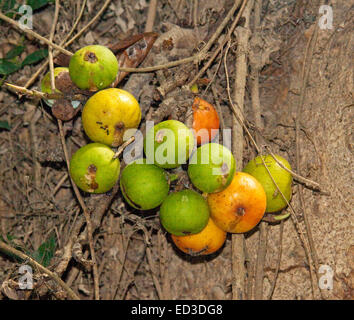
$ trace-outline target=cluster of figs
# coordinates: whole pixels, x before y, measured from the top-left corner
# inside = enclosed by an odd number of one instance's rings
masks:
[[[139,104],[133,95],[124,90],[112,87],[117,76],[119,67],[117,59],[111,50],[102,45],[91,45],[79,49],[71,58],[68,68],[55,68],[54,75],[56,77],[63,73],[69,74],[72,83],[79,89],[94,92],[86,102],[82,110],[82,126],[87,136],[92,142],[78,149],[73,155],[70,162],[70,174],[73,181],[82,191],[90,193],[104,193],[109,191],[119,182],[121,192],[128,205],[140,211],[158,209],[162,227],[169,233],[174,244],[182,251],[191,255],[206,255],[216,252],[223,246],[228,232],[233,233],[247,232],[255,227],[266,212],[276,212],[285,207],[291,196],[292,177],[283,167],[290,169],[289,163],[281,156],[272,157],[268,156],[258,157],[250,161],[242,172],[236,172],[235,159],[230,150],[221,144],[212,142],[219,127],[219,116],[211,104],[197,96],[192,104],[193,116],[193,127],[188,127],[183,123],[173,119],[160,122],[147,131],[143,143],[145,157],[131,162],[121,170],[120,162],[114,150],[134,135],[141,121],[141,112]],[[170,188],[177,175],[170,170],[188,164],[187,172],[192,186],[178,191],[171,192]],[[42,92],[52,93],[49,73],[42,79]],[[81,101],[71,101],[72,107],[77,109]],[[276,180],[277,187],[268,175],[269,169]],[[53,100],[45,100],[49,106],[53,106]]]

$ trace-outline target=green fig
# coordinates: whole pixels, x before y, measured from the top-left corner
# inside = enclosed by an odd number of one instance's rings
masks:
[[[190,159],[188,169],[188,175],[193,185],[200,190],[206,193],[210,193],[219,192],[225,189],[232,181],[235,171],[235,160],[230,150],[220,144],[214,143],[209,143],[203,145],[196,150]]]
[[[189,189],[170,194],[163,202],[160,208],[160,220],[163,227],[170,233],[177,236],[181,236],[199,233],[201,231],[206,227],[209,219],[209,208],[205,199],[198,193]]]
[[[104,144],[98,143],[90,143],[77,150],[72,157],[70,163],[70,174],[75,184],[82,190],[91,193],[104,193],[112,189],[118,180],[120,171],[120,161],[113,158],[114,154],[113,150]]]
[[[271,155],[267,155],[263,156],[258,156],[247,163],[243,170],[245,172],[256,178],[262,185],[265,191],[267,199],[267,203],[266,212],[276,212],[281,210],[287,206],[287,203],[284,199],[274,183],[268,172],[269,171],[281,191],[288,202],[290,201],[292,194],[292,175],[278,164]],[[279,155],[275,155],[275,158],[285,167],[291,171],[291,167],[288,161]],[[268,171],[263,163],[262,157],[268,169]]]
[[[149,210],[158,207],[168,195],[169,189],[168,177],[166,172],[162,169],[152,164],[147,164],[145,160],[141,161],[141,159],[129,164],[123,169],[120,180],[120,185],[122,193],[127,202],[133,207],[140,210]]]
[[[85,90],[96,91],[108,87],[116,78],[118,71],[118,60],[110,49],[101,45],[91,45],[82,48],[75,52],[75,54],[71,57],[69,65],[69,71],[71,79],[78,88]]]
[[[162,168],[168,168],[166,169],[175,168],[186,163],[194,146],[194,136],[191,130],[186,125],[179,121],[175,120],[168,120],[159,123],[149,130],[148,131],[144,140],[144,149],[148,163],[153,163]]]

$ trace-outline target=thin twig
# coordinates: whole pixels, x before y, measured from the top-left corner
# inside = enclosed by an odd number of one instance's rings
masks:
[[[54,71],[53,54],[52,49],[49,45],[48,49],[48,53],[50,70],[50,78],[51,88],[52,92],[55,92],[55,80]],[[57,22],[58,21],[59,9],[60,8],[59,4],[59,0],[55,0],[55,7],[54,18],[52,26],[50,33],[49,40],[51,43],[53,40]]]
[[[97,13],[92,20],[89,21],[74,37],[65,44],[65,46],[69,46],[72,43],[84,33],[92,24],[96,22],[101,15],[106,9],[112,0],[106,0],[105,2]]]
[[[73,55],[71,52],[52,42],[33,31],[29,29],[25,28],[21,28],[18,22],[10,18],[5,15],[0,11],[0,19],[4,20],[23,32],[30,35],[35,38],[42,41],[47,44],[47,45],[56,49],[65,54],[70,56]]]
[[[54,197],[57,192],[61,187],[64,182],[65,182],[68,177],[68,173],[66,172],[65,172],[61,179],[59,181],[56,186],[52,192],[51,196]]]
[[[96,300],[99,300],[98,274],[92,238],[92,232],[88,234],[88,236],[92,260],[93,264],[93,272],[94,280],[95,296]],[[74,189],[75,193],[84,212],[88,228],[88,232],[90,231],[91,223],[90,217],[87,211],[83,200],[75,184],[73,184]],[[52,49],[51,47],[48,48],[49,54],[49,62],[50,70],[51,88],[54,93],[55,91],[55,86],[54,67]],[[58,123],[59,131],[62,143],[62,145],[65,157],[68,171],[69,171],[69,159],[64,136],[61,120],[58,119]],[[50,43],[53,40],[59,13],[59,0],[55,0],[55,10],[53,23],[49,39]]]
[[[222,49],[231,38],[231,36],[241,16],[246,5],[248,0],[244,0],[240,9],[227,34],[219,46],[214,52],[213,54],[208,60],[203,67],[198,73],[186,86],[189,87],[193,85],[206,71],[210,66],[211,64],[218,55]],[[229,14],[233,11],[234,13],[239,6],[240,6],[241,2],[241,0],[235,0],[234,7],[230,10]],[[207,49],[209,50],[210,45]],[[224,22],[227,19],[225,18]]]
[[[302,83],[299,102],[297,107],[295,123],[296,149],[296,171],[301,175],[300,166],[300,122],[304,104],[306,92],[307,85],[309,77],[314,50],[317,41],[318,35],[318,24],[319,16],[317,16],[314,31],[309,41],[306,49],[302,72]],[[300,206],[302,209],[307,236],[309,243],[311,256],[313,260],[315,267],[315,274],[318,282],[319,276],[318,272],[319,268],[319,263],[317,254],[315,246],[312,235],[311,227],[307,215],[305,208],[304,200],[302,190],[302,186],[298,184],[298,190]],[[314,293],[314,288],[318,286],[313,284],[314,280],[312,277],[312,269],[310,265],[311,285]],[[324,1],[320,0],[320,5],[323,5]],[[322,297],[322,293],[320,289],[320,294]]]
[[[221,33],[226,26],[229,21],[232,17],[239,6],[242,0],[236,0],[233,6],[212,36],[208,41],[204,47],[196,55],[186,58],[175,61],[170,62],[165,64],[148,67],[140,68],[120,68],[121,71],[132,72],[150,72],[173,67],[191,62],[198,62],[207,58],[207,53],[216,40],[218,39]],[[233,25],[236,25],[236,23],[234,21]],[[246,2],[248,0],[243,0]],[[238,18],[235,19],[238,21]],[[189,86],[192,84],[188,84]]]
[[[156,290],[159,298],[161,300],[163,299],[163,295],[160,283],[156,275],[155,267],[154,267],[151,249],[150,244],[151,246],[151,240],[150,242],[149,235],[147,230],[144,225],[139,225],[139,227],[143,230],[145,237],[146,248],[146,252],[147,258],[154,284]]]
[[[74,24],[69,32],[65,37],[63,41],[60,42],[60,46],[64,47],[65,49],[68,45],[67,41],[76,28],[81,18],[85,8],[87,0],[83,0],[83,1],[80,12]],[[40,74],[44,71],[50,61],[47,58],[46,60],[41,66],[31,77],[26,83],[24,87],[27,88],[35,81]],[[56,57],[58,54],[58,52],[53,52],[53,57]]]
[[[219,116],[220,126],[221,132],[224,128],[225,130],[225,124],[223,115],[219,100],[219,97],[216,89],[214,84],[212,82],[211,85],[210,85],[214,99],[214,100],[216,107],[216,111],[217,111]],[[210,79],[212,75],[210,70],[207,70],[207,75]]]
[[[244,234],[232,234],[232,273],[233,277],[232,286],[232,298],[235,300],[243,300],[245,297],[245,282],[246,278],[245,259],[245,243]],[[237,32],[238,45],[237,52],[238,52],[235,65],[234,94],[234,98],[237,102],[239,107],[243,109],[247,70],[246,53],[245,47],[247,47],[248,38],[248,34]],[[242,162],[243,154],[243,132],[242,127],[233,115],[232,124],[232,130],[233,136],[232,151],[234,155],[236,163],[236,170],[241,171],[243,166]],[[224,58],[224,64],[227,86],[227,90],[230,104],[232,100],[230,90],[229,78],[227,64],[227,57],[230,46],[231,38],[227,42]]]
[[[275,289],[276,283],[278,276],[280,268],[282,252],[283,230],[284,232],[284,220],[281,220],[280,227],[279,244],[278,246],[279,250],[278,254],[276,270],[274,276],[273,285],[272,283],[271,289],[268,300],[271,300]]]
[[[157,0],[151,0],[149,4],[149,6],[146,23],[145,28],[145,32],[152,32],[155,20],[156,14],[157,4]]]
[[[19,93],[28,97],[44,99],[51,99],[55,100],[64,99],[68,97],[64,94],[60,93],[44,93],[40,91],[33,89],[28,89],[24,87],[13,84],[6,82],[3,84],[6,85],[10,90],[19,94]],[[87,96],[80,94],[73,94],[75,95],[70,95],[70,99],[73,100],[78,100],[83,101],[87,100]]]
[[[293,178],[299,182],[303,183],[307,186],[315,189],[326,195],[330,195],[331,194],[327,191],[323,190],[319,183],[316,182],[306,178],[291,170],[286,167],[275,157],[274,153],[270,150],[269,146],[265,145],[265,147],[273,158],[279,165],[281,167],[293,176]]]
[[[292,205],[288,201],[278,186],[264,161],[263,157],[261,157],[262,162],[268,173],[272,181],[276,187],[279,193],[292,211],[291,217],[295,226],[299,237],[303,245],[306,257],[309,263],[310,268],[311,272],[313,267],[311,263],[310,249],[309,245],[304,236],[304,233],[300,224],[297,218],[296,212]],[[231,98],[229,85],[227,89],[231,109],[237,120],[241,124],[243,129],[247,134],[247,135],[259,154],[261,153],[261,150],[245,124],[244,119],[243,113],[238,104],[237,105],[237,109]],[[228,84],[228,75],[226,71],[226,78]],[[232,140],[235,141],[235,139]]]
[[[88,240],[90,249],[91,257],[93,265],[93,273],[95,292],[95,299],[99,301],[99,279],[96,258],[93,243],[92,234],[93,234],[91,221],[90,214],[87,208],[78,188],[69,174],[71,183],[78,201],[83,211],[86,220]],[[70,162],[68,153],[66,145],[65,138],[63,130],[62,121],[58,119],[58,124],[61,141],[68,170],[69,172],[70,166]]]
[[[225,18],[206,45],[202,48],[200,52],[195,55],[191,57],[185,58],[175,61],[170,62],[165,64],[141,68],[135,68],[121,67],[120,70],[126,72],[133,72],[142,73],[151,72],[163,69],[171,68],[179,65],[191,62],[198,62],[202,60],[206,59],[208,51],[213,44],[220,35],[226,25],[231,18],[234,12],[238,7],[242,0],[236,0],[234,5]],[[51,42],[45,38],[34,32],[30,30],[26,29],[22,30],[19,26],[17,22],[11,19],[0,13],[0,18],[6,21],[25,32],[40,40],[41,40],[50,46],[69,56],[73,56],[73,53],[67,50],[62,47]],[[68,42],[64,45],[66,46],[70,44],[86,30],[99,16],[104,10],[111,0],[107,0],[99,12],[89,24],[88,24],[77,34]],[[232,26],[236,25],[235,20]],[[244,0],[244,3],[248,1]],[[236,18],[236,22],[239,20]],[[239,17],[240,15],[236,16]]]
[[[255,268],[254,289],[254,299],[259,300],[263,299],[264,266],[265,262],[267,248],[267,244],[268,224],[264,222],[261,222],[259,228],[259,235],[258,248]],[[252,112],[254,116],[254,120],[257,127],[258,127],[262,130],[263,128],[261,118],[261,107],[259,93],[259,67],[256,62],[256,64],[251,64],[251,73],[250,71],[251,86]],[[254,21],[253,36],[256,36],[260,25],[260,20],[262,5],[262,0],[255,0],[254,5]],[[261,138],[257,132],[255,138],[256,142],[259,143]]]
[[[117,152],[114,154],[113,159],[119,158],[119,157],[126,147],[130,144],[135,140],[135,137],[133,136],[130,138],[118,148]]]
[[[70,298],[74,300],[80,300],[80,299],[66,283],[56,274],[52,272],[48,269],[40,264],[32,258],[20,251],[12,247],[0,240],[0,250],[4,251],[16,256],[30,264],[32,267],[36,268],[50,277],[60,286],[65,290]]]

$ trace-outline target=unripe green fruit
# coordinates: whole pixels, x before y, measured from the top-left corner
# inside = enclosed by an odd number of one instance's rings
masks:
[[[252,160],[244,167],[243,171],[250,174],[258,180],[264,188],[267,199],[267,203],[266,212],[275,212],[279,211],[287,206],[287,204],[269,175],[268,171],[264,166],[260,155],[258,156]],[[280,166],[270,154],[265,156],[262,156],[266,165],[279,188],[289,203],[292,193],[291,187],[292,181],[292,175]],[[275,155],[276,158],[282,165],[291,170],[291,167],[287,160],[278,155]]]
[[[167,174],[164,170],[152,164],[147,164],[144,159],[143,163],[137,163],[137,161],[130,164],[123,169],[120,180],[120,185],[122,193],[127,202],[133,207],[140,210],[147,210],[155,208],[159,206],[167,196],[169,191],[169,186]]]
[[[71,79],[78,88],[86,90],[95,91],[108,87],[116,78],[118,71],[118,63],[117,59],[111,50],[104,46],[98,45],[91,45],[82,48],[75,52],[75,54],[71,57],[69,65],[69,71]]]
[[[41,82],[41,91],[44,93],[52,94],[50,74],[50,72],[48,72],[43,78]],[[60,74],[64,72],[69,72],[69,69],[65,67],[58,67],[54,69],[54,78],[55,78]],[[48,106],[52,107],[55,101],[56,100],[50,99],[46,99],[44,100]],[[74,109],[75,109],[80,105],[80,101],[71,101],[71,103]],[[57,89],[56,89],[54,93],[61,93],[61,91]]]
[[[222,145],[215,143],[211,143],[203,145],[197,149],[190,159],[188,169],[188,174],[193,185],[200,190],[207,193],[219,192],[225,189],[232,181],[235,171],[235,161],[233,156],[229,149],[228,149]]]
[[[92,193],[104,193],[112,189],[118,180],[120,171],[120,161],[117,159],[113,159],[114,153],[108,146],[100,143],[90,143],[77,150],[72,157],[70,163],[70,174],[74,182],[81,190]]]
[[[156,165],[160,167],[169,169],[178,167],[182,164],[186,163],[194,146],[194,137],[192,132],[186,125],[179,121],[175,120],[168,120],[159,123],[148,131],[144,140],[144,149],[148,162]]]
[[[183,190],[171,194],[165,199],[160,208],[160,220],[163,227],[170,233],[177,236],[180,236],[199,233],[207,225],[209,218],[209,208],[205,199],[198,193],[192,190]]]

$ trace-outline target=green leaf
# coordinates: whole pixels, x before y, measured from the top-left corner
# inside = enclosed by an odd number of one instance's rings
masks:
[[[12,59],[18,56],[24,51],[25,47],[26,46],[19,45],[12,49],[6,54],[5,59]]]
[[[53,0],[27,0],[27,4],[31,6],[33,10],[35,10],[39,9],[43,7],[49,3],[53,3],[55,1]]]
[[[0,59],[0,75],[8,75],[20,69],[21,67],[21,65],[13,62],[11,62],[5,59]]]
[[[5,129],[10,130],[11,128],[7,121],[0,121],[0,129]]]
[[[34,52],[27,56],[22,63],[22,67],[26,65],[32,64],[36,63],[40,61],[44,58],[48,56],[48,50],[46,49],[41,49],[39,50]]]
[[[37,262],[41,264],[45,267],[49,266],[50,262],[53,257],[55,252],[56,242],[56,238],[54,234],[47,240],[47,241],[41,244],[37,251],[35,251],[32,255],[32,256]]]
[[[3,12],[6,12],[13,9],[16,3],[16,0],[6,0],[1,2],[2,6],[1,7]]]

